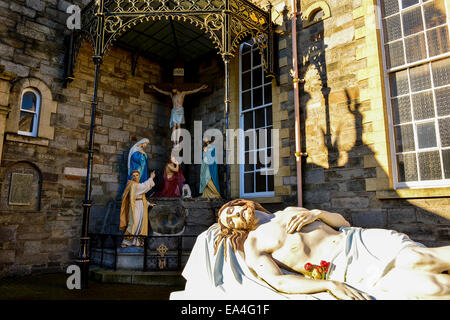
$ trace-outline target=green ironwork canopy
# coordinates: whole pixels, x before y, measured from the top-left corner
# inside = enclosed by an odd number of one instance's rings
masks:
[[[229,59],[235,55],[243,39],[253,38],[260,51],[266,73],[274,76],[273,49],[273,35],[270,2],[266,11],[246,0],[93,0],[81,12],[81,30],[78,34],[79,38],[74,45],[78,46],[83,38],[89,40],[93,47],[95,56],[102,57],[107,53],[111,46],[125,34],[140,24],[157,20],[163,20],[187,22],[201,30],[211,41],[212,45],[222,57]]]

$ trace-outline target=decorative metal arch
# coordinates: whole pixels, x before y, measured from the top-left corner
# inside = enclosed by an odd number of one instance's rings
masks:
[[[149,20],[166,19],[183,20],[196,26],[204,32],[212,42],[220,55],[228,60],[235,55],[241,42],[247,37],[254,38],[260,51],[266,73],[270,76],[274,76],[273,31],[271,16],[271,3],[268,4],[267,12],[247,0],[93,0],[81,11],[81,28],[73,41],[74,49],[78,51],[82,41],[87,40],[92,44],[95,56],[100,58],[107,54],[114,41],[126,31],[138,24]],[[73,77],[73,64],[68,68],[69,82]]]

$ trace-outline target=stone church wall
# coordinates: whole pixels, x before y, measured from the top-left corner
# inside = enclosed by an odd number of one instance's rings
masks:
[[[389,188],[389,169],[387,133],[387,121],[385,117],[384,85],[382,81],[382,59],[375,13],[377,1],[367,0],[319,1],[301,0],[298,9],[306,14],[314,7],[324,8],[325,16],[314,23],[306,21],[308,16],[299,17],[297,25],[299,74],[305,79],[304,85],[300,86],[300,109],[303,152],[309,155],[303,159],[303,199],[305,207],[322,209],[342,213],[354,226],[392,229],[407,233],[412,238],[431,246],[450,244],[450,199],[444,191],[411,191],[407,194]],[[283,196],[283,204],[275,203],[266,205],[277,208],[296,204],[297,181],[296,176],[294,125],[295,121],[292,77],[288,74],[292,67],[291,16],[291,1],[273,1],[273,18],[278,25],[276,31],[279,35],[280,96],[281,110],[287,110],[288,116],[282,123],[282,128],[289,128],[289,135],[281,137],[281,145],[289,151],[286,158],[282,153],[282,164],[290,166],[290,176],[283,177],[283,184],[291,188],[290,194]],[[256,1],[261,7],[265,2]]]
[[[63,41],[67,16],[65,10],[69,3],[65,1],[24,1],[0,1],[0,65],[4,66],[5,72],[15,74],[15,79],[9,83],[12,91],[15,83],[28,79],[32,82],[49,89],[51,95],[50,102],[58,106],[51,114],[49,126],[54,129],[54,136],[50,138],[22,136],[8,129],[8,118],[0,170],[1,198],[0,215],[0,275],[23,274],[41,271],[56,271],[71,263],[77,254],[81,224],[82,202],[84,198],[89,126],[94,74],[92,51],[88,43],[84,43],[78,56],[75,71],[75,80],[63,89],[64,49]],[[150,162],[155,168],[161,167],[168,151],[161,147],[166,144],[170,111],[165,100],[144,93],[144,82],[161,82],[161,67],[157,64],[140,57],[135,76],[131,76],[131,53],[113,47],[101,65],[98,96],[99,100],[95,122],[94,155],[92,186],[92,198],[96,206],[102,206],[120,196],[125,183],[128,150],[137,141],[145,137],[150,139],[151,143],[146,150],[155,161]],[[16,185],[21,191],[32,188],[34,205],[8,206],[11,175],[29,170],[34,177],[31,185]],[[104,214],[102,210],[92,211]],[[11,103],[10,108],[18,107]]]
[[[186,128],[190,131],[192,140],[193,147],[196,137],[194,135],[194,121],[201,122],[203,135],[208,129],[216,129],[224,132],[226,124],[224,109],[224,78],[223,63],[220,57],[212,57],[204,60],[206,61],[200,64],[198,71],[198,82],[207,84],[212,87],[212,92],[206,96],[186,98],[186,124]],[[199,196],[200,178],[200,171],[201,165],[192,163],[189,167],[186,177],[189,184],[192,190],[193,196]],[[225,185],[224,170],[223,166],[219,166],[220,191],[223,196],[225,195]],[[194,154],[192,154],[192,162],[194,162]]]

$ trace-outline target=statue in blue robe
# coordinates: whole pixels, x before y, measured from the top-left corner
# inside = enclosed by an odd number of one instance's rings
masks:
[[[149,177],[148,172],[148,162],[149,158],[147,154],[145,153],[144,149],[149,143],[148,139],[144,138],[137,142],[130,150],[128,158],[128,176],[127,180],[132,180],[131,175],[131,171],[135,170],[139,171],[140,175],[139,183],[146,181]]]
[[[218,168],[216,158],[215,146],[212,145],[209,138],[205,138],[206,147],[203,148],[201,169],[200,184],[200,191],[201,197],[206,198],[221,198],[220,192],[219,181]]]

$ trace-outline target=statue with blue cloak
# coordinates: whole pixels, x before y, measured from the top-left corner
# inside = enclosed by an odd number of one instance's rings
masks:
[[[204,141],[206,145],[203,149],[202,156],[201,172],[200,181],[200,193],[202,198],[221,198],[220,192],[219,181],[218,168],[216,158],[216,153],[215,146],[211,144],[211,139],[205,136]]]
[[[140,174],[139,183],[146,181],[149,177],[148,172],[148,164],[149,158],[144,149],[149,143],[149,139],[145,138],[137,142],[130,150],[128,157],[128,174],[127,181],[132,180],[131,173],[135,170],[139,171]]]

